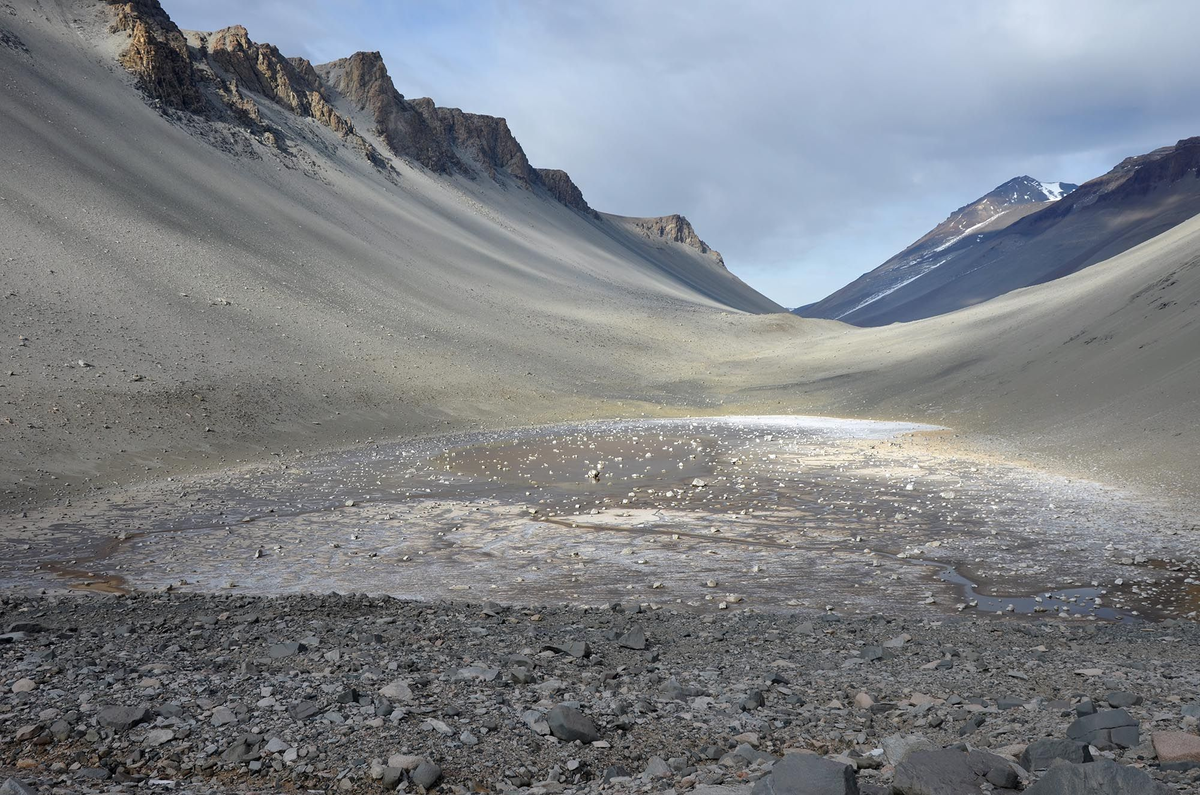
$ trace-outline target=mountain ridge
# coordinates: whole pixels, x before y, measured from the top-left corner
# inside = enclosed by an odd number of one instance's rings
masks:
[[[113,32],[126,32],[131,39],[119,58],[147,95],[170,110],[227,117],[251,130],[261,141],[277,148],[287,148],[283,132],[263,121],[260,109],[244,92],[259,94],[298,116],[311,118],[330,128],[378,168],[389,169],[386,159],[336,107],[340,98],[368,115],[374,132],[392,156],[415,162],[437,174],[498,179],[500,172],[510,176],[520,188],[543,191],[553,199],[599,223],[604,217],[592,208],[566,170],[534,168],[504,119],[436,105],[431,98],[408,99],[396,89],[379,51],[363,51],[317,66],[302,57],[285,57],[274,44],[254,42],[243,25],[232,25],[213,32],[181,31],[156,0],[105,0],[114,10]],[[700,239],[678,213],[643,220],[664,230],[658,237],[685,245],[724,264],[723,258]]]
[[[940,246],[911,247],[817,303],[793,311],[803,316],[833,318],[859,325],[879,325],[917,320],[970,306],[1020,288],[1055,280],[1125,251],[1200,213],[1200,136],[1125,159],[1108,171],[1053,201],[1031,204],[1011,210],[1000,219],[971,230],[970,236],[949,240]]]
[[[1078,187],[1070,183],[1044,183],[1025,174],[1006,181],[977,199],[954,210],[939,224],[881,265],[822,300],[793,311],[804,316],[852,321],[855,314],[944,264],[945,260],[941,253],[974,235],[980,235],[1006,227],[1024,216],[1060,199]]]

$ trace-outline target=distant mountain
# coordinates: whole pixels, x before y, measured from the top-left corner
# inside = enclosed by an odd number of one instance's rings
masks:
[[[1007,183],[996,190],[1005,198],[1030,199],[988,219],[989,210],[959,219],[955,218],[974,205],[959,211],[937,229],[878,268],[817,303],[794,311],[803,316],[840,319],[858,325],[872,326],[917,319],[954,311],[1020,288],[1056,279],[1117,255],[1200,213],[1200,138],[1189,138],[1140,156],[1128,158],[1106,174],[1068,192],[1071,186],[1028,182],[1027,186]],[[1052,201],[1061,190],[1063,197]]]
[[[978,199],[954,211],[946,219],[915,242],[877,268],[821,301],[794,311],[806,317],[839,319],[862,325],[879,325],[859,320],[892,305],[895,300],[891,297],[905,286],[941,266],[958,253],[980,244],[992,233],[1002,229],[1074,191],[1078,186],[1070,183],[1056,182],[1043,183],[1028,176],[1020,176],[1007,181]],[[947,253],[953,247],[954,253]]]

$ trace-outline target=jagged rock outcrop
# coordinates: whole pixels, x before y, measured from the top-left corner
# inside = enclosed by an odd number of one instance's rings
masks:
[[[349,57],[313,67],[324,82],[353,105],[368,114],[375,121],[375,131],[395,155],[415,161],[437,173],[476,174],[474,164],[494,180],[498,171],[506,172],[527,188],[540,184],[540,178],[503,118],[463,112],[459,109],[438,107],[430,98],[407,99],[396,89],[379,52],[359,52]]]
[[[599,220],[599,214],[588,205],[581,191],[565,171],[558,169],[537,168],[536,171],[541,183],[554,198],[561,203]]]
[[[354,106],[368,114],[375,122],[375,132],[394,154],[417,162],[436,173],[447,173],[465,170],[464,165],[444,138],[431,127],[426,117],[396,90],[379,52],[359,52],[349,57],[313,67],[327,85],[335,90]]]
[[[125,31],[130,35],[130,43],[118,56],[123,66],[136,76],[144,91],[167,107],[194,112],[204,110],[206,100],[199,88],[185,37],[156,0],[133,0],[129,3],[118,0],[106,0],[115,8],[116,16],[111,28],[113,32]]]
[[[144,90],[167,107],[189,111],[239,126],[267,145],[284,150],[285,133],[276,116],[264,115],[264,100],[328,127],[380,168],[392,167],[346,116],[346,104],[364,114],[373,124],[373,131],[391,153],[440,174],[486,175],[499,182],[505,173],[527,190],[544,188],[547,194],[565,206],[599,220],[601,216],[591,208],[567,172],[556,169],[535,169],[504,118],[465,112],[457,108],[438,107],[431,98],[407,99],[397,90],[379,52],[358,52],[349,57],[316,66],[304,58],[284,56],[275,45],[253,42],[244,26],[235,25],[210,33],[180,30],[155,0],[105,0],[116,9],[112,31],[128,31],[131,42],[121,55],[121,63],[137,77]],[[672,215],[659,218],[634,219],[635,228],[648,238],[687,245],[725,265],[722,257],[701,240],[685,217]]]
[[[350,121],[339,114],[329,102],[320,79],[312,65],[305,59],[291,59],[284,57],[274,45],[254,43],[249,37],[246,28],[237,24],[203,37],[211,61],[237,81],[238,86],[262,95],[300,116],[312,118],[332,130],[378,164],[382,161],[374,147],[359,135]]]
[[[658,238],[671,242],[683,244],[695,249],[703,254],[712,256],[724,267],[724,261],[720,253],[712,249],[697,235],[689,221],[683,215],[673,214],[667,216],[651,218],[641,218],[635,220],[635,227],[650,239]]]
[[[421,98],[410,102],[425,118],[431,129],[452,147],[467,155],[485,171],[489,177],[495,179],[497,170],[506,171],[527,188],[538,183],[537,173],[530,165],[523,149],[512,134],[504,118],[464,112],[457,108],[437,107],[431,99]]]

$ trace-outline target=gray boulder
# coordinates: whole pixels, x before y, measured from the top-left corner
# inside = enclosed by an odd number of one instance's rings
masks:
[[[410,780],[415,784],[426,789],[430,788],[441,778],[442,772],[439,766],[432,762],[426,760],[421,762],[421,764],[411,773]]]
[[[1080,764],[1092,761],[1092,757],[1087,743],[1066,739],[1044,739],[1031,742],[1020,756],[1019,764],[1025,769],[1031,772],[1047,769],[1057,758],[1070,763]]]
[[[894,734],[886,737],[880,742],[888,763],[894,766],[899,764],[912,752],[918,750],[936,750],[934,744],[922,735],[912,735]]]
[[[964,751],[952,749],[930,751],[912,751],[896,769],[892,790],[899,795],[981,795],[984,791],[982,785],[993,770],[1009,768],[1009,762],[997,755],[978,750]]]
[[[135,726],[150,720],[152,716],[147,708],[141,707],[109,706],[101,709],[97,715],[97,720],[101,726],[117,731],[125,731]]]
[[[1102,758],[1094,762],[1081,764],[1057,763],[1035,784],[1025,791],[1025,795],[1169,795],[1169,790],[1142,771],[1121,765],[1109,759]]]
[[[759,780],[751,791],[751,795],[860,795],[855,768],[817,755],[795,753],[787,755],[774,765],[769,775]]]
[[[624,648],[635,650],[644,650],[647,645],[646,635],[641,625],[637,624],[633,624],[625,634],[618,639],[618,645]]]
[[[1138,745],[1139,741],[1138,721],[1131,716],[1123,709],[1114,709],[1083,716],[1072,723],[1067,732],[1069,738],[1104,749],[1115,747],[1132,748]]]
[[[577,740],[586,744],[602,739],[593,721],[577,709],[560,704],[551,709],[545,718],[553,736],[563,741],[569,742]]]
[[[8,778],[0,787],[0,795],[37,795],[36,790],[15,778]]]

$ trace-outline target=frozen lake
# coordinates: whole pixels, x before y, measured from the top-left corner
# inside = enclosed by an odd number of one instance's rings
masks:
[[[932,614],[972,611],[1109,619],[1196,611],[1200,584],[1182,541],[1170,534],[1175,518],[1110,489],[1012,466],[933,454],[906,441],[906,433],[939,431],[931,426],[811,417],[734,417],[587,423],[464,435],[412,443],[384,444],[279,468],[244,470],[200,480],[166,483],[90,507],[6,520],[0,578],[8,588],[235,590],[248,593],[347,592],[529,604],[633,601],[694,610],[739,609]]]

